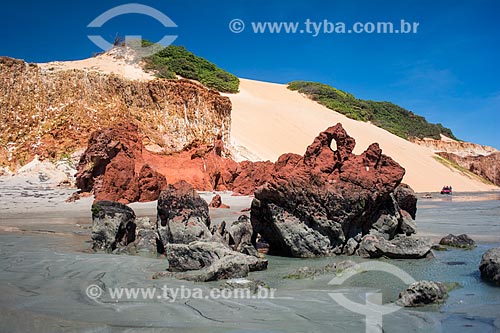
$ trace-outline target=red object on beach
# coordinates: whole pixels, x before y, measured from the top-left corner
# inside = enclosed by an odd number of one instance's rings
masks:
[[[444,186],[441,191],[440,193],[443,194],[452,195],[452,187],[450,186]]]

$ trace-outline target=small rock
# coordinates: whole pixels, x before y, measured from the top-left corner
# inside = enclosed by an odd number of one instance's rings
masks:
[[[347,269],[356,265],[356,263],[350,260],[343,261],[331,263],[324,266],[320,267],[313,268],[305,266],[298,269],[284,277],[286,279],[312,279],[318,276],[334,272],[335,273],[339,273]]]
[[[447,296],[447,289],[445,285],[440,282],[428,281],[420,281],[413,283],[404,291],[400,293],[399,298],[396,302],[396,304],[406,307],[415,307],[422,306],[430,304],[434,304],[443,302]]]
[[[220,195],[218,194],[216,194],[212,199],[209,205],[209,207],[216,208],[224,208],[229,209],[230,207],[231,206],[222,203],[222,199]]]
[[[250,293],[254,294],[258,292],[260,288],[266,288],[268,287],[266,283],[262,281],[258,280],[254,280],[243,278],[236,278],[234,279],[230,279],[225,282],[221,287],[221,289],[228,289],[232,290],[237,289],[246,289],[250,290]]]
[[[447,246],[460,248],[471,249],[475,247],[475,241],[471,239],[468,235],[464,234],[463,234],[456,236],[452,234],[448,234],[448,235],[444,237],[440,240],[440,244],[443,245]]]

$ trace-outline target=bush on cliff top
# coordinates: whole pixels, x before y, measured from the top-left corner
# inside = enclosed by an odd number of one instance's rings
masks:
[[[445,127],[441,124],[433,124],[428,122],[425,118],[392,103],[357,99],[353,95],[322,83],[301,81],[295,81],[288,84],[289,89],[305,94],[315,101],[352,119],[363,121],[369,121],[375,125],[403,138],[408,139],[411,137],[440,139],[440,133],[456,140],[451,130]]]
[[[170,45],[153,55],[145,58],[145,69],[154,71],[158,77],[169,79],[175,79],[179,76],[188,79],[196,80],[208,87],[216,90],[220,92],[234,93],[238,92],[239,84],[239,79],[234,75],[218,67],[214,64],[203,58],[197,56],[187,50],[181,46]],[[144,40],[141,46],[149,46],[153,43]]]

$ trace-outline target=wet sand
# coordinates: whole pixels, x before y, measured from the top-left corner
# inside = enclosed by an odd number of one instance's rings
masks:
[[[63,202],[72,190],[9,183],[0,178],[0,255],[0,313],[1,331],[16,332],[115,332],[130,331],[153,332],[327,332],[336,331],[364,332],[364,317],[340,306],[329,296],[329,292],[341,292],[354,301],[363,303],[365,293],[383,290],[384,302],[392,302],[406,286],[402,281],[385,273],[369,272],[357,275],[339,286],[327,284],[333,276],[327,275],[314,279],[292,280],[282,278],[301,266],[318,267],[332,262],[349,259],[361,262],[365,260],[355,257],[342,257],[307,259],[269,257],[269,270],[251,273],[250,278],[261,279],[277,291],[274,299],[216,300],[212,299],[167,301],[163,299],[115,301],[108,298],[93,300],[85,295],[86,288],[93,283],[104,287],[160,287],[165,284],[171,287],[198,287],[207,289],[220,286],[221,282],[198,284],[171,279],[151,280],[152,273],[166,269],[165,259],[154,259],[124,255],[116,255],[88,252],[90,245],[90,197],[70,204]],[[395,260],[387,261],[405,270],[418,280],[425,279],[460,283],[463,287],[451,292],[445,305],[398,311],[384,317],[384,332],[494,332],[500,330],[500,290],[481,281],[477,269],[481,254],[489,247],[498,246],[500,200],[480,199],[483,194],[466,194],[471,200],[462,200],[459,195],[447,198],[420,199],[417,215],[417,224],[421,234],[444,236],[447,232],[468,233],[479,241],[479,247],[471,251],[455,250],[436,253],[436,258],[429,260]],[[249,207],[252,198],[221,193],[223,202],[230,205],[232,209],[211,209],[210,213],[215,223],[225,220],[229,222],[236,220],[242,209]],[[131,204],[137,215],[155,218],[156,202]],[[209,202],[214,193],[201,193],[203,198]]]

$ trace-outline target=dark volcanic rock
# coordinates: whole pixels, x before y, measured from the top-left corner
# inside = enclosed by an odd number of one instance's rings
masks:
[[[136,227],[135,222],[135,214],[133,210],[127,206],[118,202],[104,201],[98,201],[92,205],[92,233],[93,249],[104,250],[114,250],[117,246],[118,243],[122,242],[126,245],[135,241],[135,231]]]
[[[218,242],[193,242],[189,244],[168,244],[166,248],[166,253],[169,264],[168,273],[158,273],[153,277],[171,276],[180,279],[203,282],[224,279],[243,277],[247,276],[249,272],[267,269],[267,260],[262,259],[235,252]]]
[[[492,248],[483,254],[479,268],[481,274],[481,278],[484,280],[489,281],[494,283],[498,286],[500,286],[500,248]]]
[[[416,307],[431,304],[443,302],[447,296],[447,289],[445,285],[439,282],[427,281],[419,281],[412,284],[404,291],[400,293],[399,298],[396,304],[406,307]]]
[[[442,238],[439,243],[440,245],[444,245],[452,247],[463,248],[471,249],[475,247],[475,241],[471,239],[468,235],[464,234],[463,234],[456,236],[452,234],[448,234],[448,235]]]
[[[392,240],[388,240],[381,235],[371,234],[363,237],[359,245],[359,249],[357,251],[358,255],[369,258],[378,258],[383,256],[394,259],[417,259],[426,257],[431,251],[432,243],[428,239],[411,236],[398,236]]]
[[[177,243],[186,244],[194,241],[205,240],[209,240],[212,236],[209,229],[210,223],[208,204],[202,199],[191,185],[184,181],[168,186],[168,189],[162,192],[159,197],[157,207],[158,212],[157,225],[159,235],[164,247],[169,243]]]
[[[382,154],[378,144],[372,144],[360,155],[351,154],[356,142],[346,133],[340,123],[322,132],[307,149],[304,156],[293,154],[284,154],[278,159],[267,182],[256,190],[251,212],[251,221],[255,233],[259,233],[270,244],[270,253],[289,256],[304,257],[327,255],[340,252],[348,239],[360,233],[367,234],[375,227],[380,230],[390,239],[397,233],[401,232],[402,214],[394,194],[403,177],[405,170],[391,158]],[[411,210],[413,204],[410,191],[400,189],[401,203]],[[336,144],[336,150],[332,150],[331,145],[334,140]]]
[[[412,218],[412,219],[416,219],[417,205],[417,198],[415,193],[411,187],[406,184],[400,184],[396,189],[394,193],[397,202],[401,210],[408,212]]]

